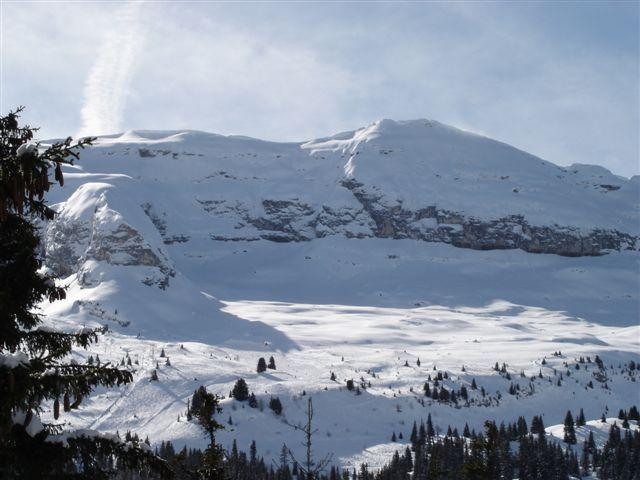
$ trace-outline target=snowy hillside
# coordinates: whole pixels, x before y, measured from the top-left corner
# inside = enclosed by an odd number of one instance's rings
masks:
[[[65,188],[50,192],[60,216],[46,226],[45,262],[69,287],[67,300],[41,305],[50,320],[71,330],[81,325],[107,324],[111,332],[91,351],[76,352],[79,362],[99,354],[101,361],[123,362],[135,371],[135,383],[117,390],[99,391],[70,417],[74,425],[112,432],[130,429],[157,442],[170,439],[177,445],[203,446],[204,438],[196,425],[185,418],[187,401],[199,385],[226,396],[241,376],[264,406],[276,395],[284,405],[283,416],[227,398],[223,403],[223,420],[229,424],[220,437],[228,446],[235,437],[243,450],[255,439],[261,455],[277,456],[284,441],[294,450],[300,444],[289,424],[303,421],[306,395],[313,396],[319,424],[317,453],[333,452],[337,462],[348,466],[374,452],[393,453],[388,441],[394,431],[408,436],[412,423],[431,413],[438,427],[470,425],[479,429],[487,418],[510,421],[543,413],[546,426],[561,423],[567,410],[583,408],[590,419],[639,403],[637,373],[628,362],[639,362],[640,179],[619,177],[600,167],[581,165],[562,168],[504,144],[427,120],[400,122],[382,120],[362,129],[304,143],[276,143],[190,131],[178,132],[137,131],[100,138],[65,175]],[[479,387],[460,403],[442,402],[424,396],[423,385],[439,372],[448,374],[439,386],[454,391],[475,381]],[[277,369],[256,374],[257,358],[274,356]],[[347,379],[362,387],[359,395],[346,389]],[[578,358],[603,358],[604,369]],[[493,368],[505,362],[508,375]],[[159,382],[148,381],[156,369]]]
[[[109,177],[108,183],[119,185],[129,199],[132,190],[166,243],[205,239],[245,241],[263,239],[282,242],[302,241],[336,235],[352,238],[376,237],[417,239],[479,249],[510,248],[575,256],[599,254],[608,249],[638,249],[640,183],[637,178],[627,179],[614,175],[600,167],[581,165],[562,168],[501,143],[427,120],[404,122],[383,120],[363,129],[301,144],[278,144],[240,137],[227,137],[199,132],[129,132],[118,136],[101,138],[97,146],[86,153],[78,167],[78,182],[103,182],[101,176],[85,177],[88,172],[131,177]]]

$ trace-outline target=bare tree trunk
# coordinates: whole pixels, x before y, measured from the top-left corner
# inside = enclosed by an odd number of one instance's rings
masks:
[[[313,415],[313,407],[312,400],[309,396],[308,400],[307,417],[307,422],[305,428],[290,424],[289,425],[296,430],[301,430],[305,436],[305,441],[301,443],[306,449],[306,457],[304,466],[300,466],[300,470],[303,472],[305,480],[313,480],[320,476],[323,469],[328,465],[332,458],[332,454],[327,455],[323,459],[316,463],[313,459],[312,442],[313,436],[318,430],[314,430],[312,425]],[[289,455],[295,463],[297,461],[290,449],[287,449]]]
[[[312,445],[312,423],[313,413],[312,398],[310,397],[308,398],[307,425],[305,430],[306,438],[306,460],[307,480],[313,480],[313,476]]]

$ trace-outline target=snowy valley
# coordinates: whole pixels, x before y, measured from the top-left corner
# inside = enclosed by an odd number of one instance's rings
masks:
[[[218,437],[228,448],[234,440],[245,451],[255,439],[260,456],[276,460],[283,443],[301,454],[300,433],[290,427],[304,422],[307,397],[312,396],[319,428],[313,445],[317,455],[333,454],[334,464],[380,466],[407,444],[413,423],[431,416],[439,433],[448,427],[482,429],[485,419],[509,422],[542,414],[549,437],[559,437],[566,412],[583,410],[589,422],[577,430],[581,439],[594,429],[598,443],[607,440],[600,420],[640,402],[637,365],[640,361],[639,292],[640,254],[640,177],[623,178],[601,167],[586,165],[558,166],[499,142],[429,120],[401,122],[382,120],[360,129],[302,143],[279,143],[192,131],[133,131],[99,138],[75,166],[65,167],[65,187],[52,190],[49,199],[60,215],[44,226],[46,269],[61,277],[60,284],[69,286],[66,300],[40,305],[46,321],[70,330],[107,324],[109,331],[92,349],[75,351],[74,360],[112,362],[134,370],[135,382],[117,389],[99,390],[66,418],[72,426],[110,432],[132,430],[155,445],[168,439],[178,447],[203,447],[206,441],[199,427],[187,418],[188,402],[199,385],[224,396],[222,418],[227,428]],[[244,378],[259,403],[255,408],[228,396],[238,378]],[[274,358],[276,368],[257,373],[258,358]],[[267,407],[271,397],[279,397],[284,410],[278,415]],[[448,392],[434,399],[432,388]]]

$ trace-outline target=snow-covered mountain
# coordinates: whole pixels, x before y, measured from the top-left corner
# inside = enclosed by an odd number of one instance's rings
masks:
[[[133,131],[99,138],[65,174],[66,186],[50,193],[60,215],[46,226],[45,263],[70,286],[67,299],[41,308],[58,325],[108,324],[112,332],[90,352],[77,352],[80,361],[93,354],[118,363],[125,357],[137,359],[135,383],[119,390],[98,392],[72,420],[75,425],[109,431],[133,429],[157,442],[167,439],[196,446],[204,442],[197,427],[184,419],[187,399],[200,384],[226,396],[237,377],[243,377],[262,401],[279,394],[289,422],[301,421],[305,404],[300,395],[313,395],[323,425],[317,451],[333,451],[344,465],[376,445],[386,445],[393,430],[407,434],[413,420],[432,414],[441,427],[545,413],[548,425],[560,422],[567,409],[583,407],[588,418],[629,406],[639,394],[635,376],[623,365],[638,360],[639,339],[640,177],[623,178],[595,165],[560,167],[507,145],[429,120],[399,122],[384,119],[362,129],[302,143],[278,143],[192,131]],[[233,400],[225,400],[223,414],[234,422],[220,437],[227,443],[238,437],[242,449],[254,438],[265,455],[277,455],[283,440],[295,446],[290,429],[268,410],[251,409]],[[449,372],[451,389],[478,380],[490,394],[461,408],[429,401],[423,406],[421,388],[434,369]],[[609,374],[594,380],[588,368],[558,386],[557,375],[583,355],[604,357]],[[258,356],[274,355],[279,368],[264,375],[254,372]],[[364,394],[357,396],[343,389],[347,378],[368,385]],[[508,381],[491,367],[506,361],[515,379]],[[522,382],[523,394],[506,395],[512,382]],[[150,371],[157,368],[160,382],[149,382]],[[159,356],[162,349],[171,360],[169,366]]]
[[[87,172],[129,176],[147,214],[166,243],[186,241],[194,237],[207,237],[214,240],[267,240],[280,242],[303,241],[335,235],[356,238],[371,237],[433,241],[477,249],[511,248],[573,256],[601,254],[604,250],[637,249],[640,180],[617,177],[602,167],[579,165],[562,168],[501,143],[431,121],[396,122],[384,119],[365,128],[299,144],[272,143],[241,137],[227,137],[199,132],[130,132],[117,136],[100,138],[97,146],[84,156],[79,168]],[[110,177],[111,183],[123,184],[125,179]]]

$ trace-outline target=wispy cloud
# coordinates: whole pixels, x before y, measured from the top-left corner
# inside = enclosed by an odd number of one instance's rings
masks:
[[[142,44],[143,36],[140,20],[141,1],[131,1],[116,12],[114,20],[105,35],[103,43],[86,80],[84,91],[84,102],[81,110],[82,126],[78,134],[79,136],[112,133],[120,131],[128,89],[132,76],[137,55]]]
[[[600,163],[623,175],[638,174],[640,112],[638,86],[638,4],[601,2],[574,3],[506,2],[388,3],[337,2],[321,3],[148,1],[144,5],[113,2],[7,2],[3,2],[1,103],[5,110],[20,104],[28,105],[25,120],[42,127],[43,138],[62,137],[75,130],[87,134],[112,134],[129,128],[156,129],[187,128],[248,135],[273,140],[304,140],[358,127],[382,117],[405,119],[427,117],[491,136],[559,164]],[[69,17],[82,19],[69,29]]]

